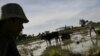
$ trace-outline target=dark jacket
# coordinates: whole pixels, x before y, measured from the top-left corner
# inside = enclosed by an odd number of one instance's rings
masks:
[[[20,56],[19,52],[18,51],[16,46],[16,42],[14,38],[14,37],[7,35],[1,35],[0,33],[0,56]]]

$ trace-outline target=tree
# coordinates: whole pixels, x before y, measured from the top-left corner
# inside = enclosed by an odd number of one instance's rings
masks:
[[[82,26],[80,27],[84,27],[88,21],[89,20],[80,19],[79,24]]]

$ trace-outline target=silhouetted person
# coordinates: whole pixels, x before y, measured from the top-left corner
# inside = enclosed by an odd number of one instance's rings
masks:
[[[25,23],[29,22],[24,13],[23,10],[20,5],[19,5],[15,3],[9,3],[1,7],[1,12],[0,27],[0,56],[20,56],[20,55],[17,49],[16,44],[16,38],[22,30],[23,28],[23,23]]]

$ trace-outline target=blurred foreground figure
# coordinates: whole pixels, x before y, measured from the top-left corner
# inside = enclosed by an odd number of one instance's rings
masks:
[[[16,44],[16,38],[22,30],[23,28],[23,23],[28,23],[29,21],[26,17],[23,11],[23,10],[20,5],[19,5],[15,3],[9,3],[1,7],[1,12],[0,27],[0,56],[20,56],[20,55],[17,49]]]

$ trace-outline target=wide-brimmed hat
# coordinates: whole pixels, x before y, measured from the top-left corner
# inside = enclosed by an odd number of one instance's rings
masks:
[[[1,17],[0,21],[2,21],[7,20],[11,18],[15,18],[22,19],[23,22],[25,23],[29,22],[29,21],[25,15],[23,11],[23,10],[19,4],[13,3],[9,3],[1,7]]]

